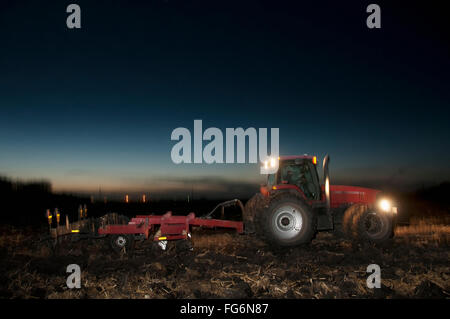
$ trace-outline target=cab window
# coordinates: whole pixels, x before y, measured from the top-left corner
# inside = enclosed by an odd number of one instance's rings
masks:
[[[314,200],[320,200],[320,187],[316,170],[315,166],[310,161],[306,160],[297,160],[295,161],[287,161],[282,164],[279,171],[278,176],[278,184],[286,184],[295,185],[301,189],[307,198]]]

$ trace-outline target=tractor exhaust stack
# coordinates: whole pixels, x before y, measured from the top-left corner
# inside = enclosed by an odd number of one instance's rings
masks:
[[[329,167],[330,158],[328,154],[324,157],[323,164],[324,185],[326,214],[328,221],[329,228],[334,229],[334,223],[333,216],[331,208],[331,204],[330,185],[329,170],[328,165]]]
[[[328,154],[324,157],[323,164],[323,168],[324,184],[325,192],[326,206],[327,212],[331,211],[330,191],[330,182],[328,164],[329,166],[330,158]]]

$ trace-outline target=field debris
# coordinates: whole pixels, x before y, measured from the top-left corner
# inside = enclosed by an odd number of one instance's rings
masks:
[[[31,229],[18,229],[3,226],[0,242],[1,267],[0,276],[0,298],[53,299],[80,298],[138,298],[143,299],[166,298],[450,298],[449,226],[435,223],[430,225],[423,221],[397,229],[396,238],[381,246],[366,245],[339,238],[330,233],[320,233],[310,245],[289,249],[273,250],[251,236],[222,232],[202,230],[193,233],[193,251],[180,249],[177,243],[170,242],[167,251],[160,251],[150,242],[137,243],[134,256],[118,256],[108,249],[106,241],[100,240],[69,243],[56,250],[39,242],[39,233]],[[69,289],[66,285],[66,267],[73,262],[81,267],[81,289]],[[366,283],[368,265],[374,263],[381,267],[381,289],[368,289]]]

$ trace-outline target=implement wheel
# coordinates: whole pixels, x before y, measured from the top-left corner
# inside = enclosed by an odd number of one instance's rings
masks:
[[[134,235],[130,234],[119,234],[117,235],[111,235],[110,238],[110,244],[113,251],[119,254],[123,253],[126,254],[132,253],[134,249],[135,242]]]

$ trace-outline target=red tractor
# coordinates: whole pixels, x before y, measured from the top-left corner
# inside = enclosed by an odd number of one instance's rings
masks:
[[[247,233],[255,233],[270,244],[281,246],[293,246],[310,242],[318,231],[333,231],[357,239],[375,243],[381,243],[393,237],[397,208],[393,206],[391,200],[383,195],[380,190],[353,186],[330,185],[328,169],[329,159],[328,154],[323,160],[324,181],[321,186],[317,169],[317,156],[287,156],[279,157],[278,169],[276,173],[268,175],[266,185],[246,203],[244,213],[244,225]]]
[[[194,213],[184,216],[174,216],[170,211],[163,215],[139,215],[129,220],[112,213],[98,219],[86,219],[86,209],[80,211],[80,219],[76,222],[70,224],[66,215],[66,225],[60,225],[59,213],[55,211],[56,219],[56,227],[50,211],[46,211],[53,243],[58,243],[59,239],[71,234],[73,240],[85,238],[102,238],[109,235],[113,249],[119,252],[132,250],[135,240],[153,239],[164,249],[168,240],[186,240],[191,238],[191,229],[195,227],[235,229],[239,233],[255,233],[269,243],[278,246],[293,246],[310,242],[318,231],[328,231],[333,230],[351,237],[375,243],[381,243],[392,237],[398,208],[392,206],[392,201],[378,190],[351,186],[330,185],[328,170],[329,156],[324,157],[324,184],[320,184],[317,169],[317,158],[313,156],[285,156],[278,159],[278,170],[273,174],[269,174],[266,185],[261,187],[261,192],[256,194],[243,206],[240,200],[235,199],[218,204],[209,214],[197,218]],[[236,221],[210,218],[220,207],[223,215],[225,207],[239,206],[243,214],[243,221]],[[277,161],[271,159],[270,166],[275,165]]]

